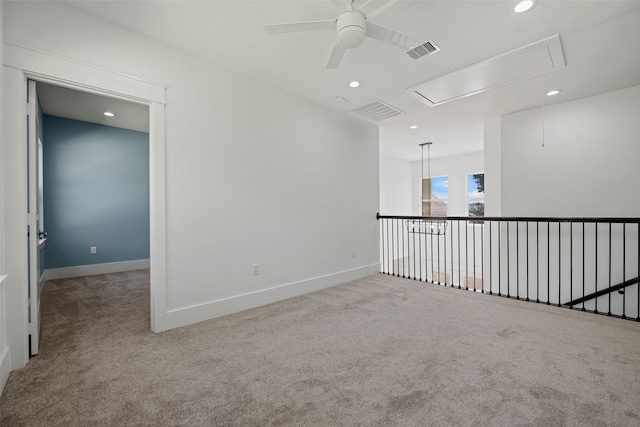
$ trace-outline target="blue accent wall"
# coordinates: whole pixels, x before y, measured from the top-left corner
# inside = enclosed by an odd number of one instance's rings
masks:
[[[145,133],[44,115],[43,149],[44,167],[44,212],[45,230],[49,233],[46,245],[46,269],[144,259],[149,259],[149,135]],[[90,255],[90,246],[97,246],[97,254]]]

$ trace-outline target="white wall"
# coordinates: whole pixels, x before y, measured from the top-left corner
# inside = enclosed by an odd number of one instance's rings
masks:
[[[473,173],[484,173],[484,152],[477,152],[454,156],[450,156],[431,159],[431,177],[448,176],[448,203],[447,212],[448,216],[465,216],[468,214],[467,209],[467,175]],[[413,169],[412,212],[413,215],[420,215],[420,200],[422,169],[421,161],[412,162]],[[427,168],[428,161],[425,153],[424,166],[424,177],[428,177]],[[487,187],[484,192],[489,192],[492,190]]]
[[[490,189],[485,192],[485,216],[501,216],[501,143],[501,117],[497,117],[492,119],[485,123],[484,134],[484,157],[485,189]]]
[[[400,159],[384,155],[380,155],[380,214],[385,215],[413,215],[413,187],[412,162],[407,160]]]
[[[60,4],[27,2],[10,2],[5,7],[5,41],[59,55],[166,85],[166,179],[167,257],[166,312],[169,320],[168,327],[175,327],[332,285],[377,271],[379,260],[378,226],[375,215],[379,206],[378,165],[378,129],[374,126],[326,109],[259,82],[198,59],[101,21]],[[252,276],[252,264],[260,264],[260,275]]]
[[[501,130],[501,196],[502,214],[506,216],[623,216],[636,217],[640,214],[640,198],[636,192],[640,154],[640,85],[631,88],[546,107],[544,113],[539,109],[503,116]],[[544,147],[542,138],[543,116],[545,132]]]
[[[6,332],[6,308],[5,295],[6,297],[4,276],[5,272],[4,255],[4,249],[2,244],[0,244],[0,395],[5,386],[11,366],[10,353],[7,343]],[[4,219],[3,210],[0,208],[0,242],[4,242]],[[0,25],[0,64],[3,64],[3,32]],[[4,77],[3,67],[0,67],[0,100],[4,99],[4,90],[1,83]],[[2,132],[0,132],[0,165],[3,161],[3,157],[4,137]],[[4,114],[3,103],[0,101],[0,129],[4,129]],[[3,191],[5,179],[0,179],[0,200],[3,200],[4,191]],[[0,22],[1,24],[4,12],[4,2],[0,2]]]

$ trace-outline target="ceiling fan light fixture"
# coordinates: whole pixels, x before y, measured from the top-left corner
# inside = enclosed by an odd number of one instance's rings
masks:
[[[366,36],[366,21],[365,17],[362,13],[352,11],[341,14],[336,21],[337,37],[337,45],[344,49],[350,49],[355,48],[363,44]]]

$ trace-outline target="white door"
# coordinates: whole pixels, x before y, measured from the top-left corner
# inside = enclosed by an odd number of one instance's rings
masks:
[[[39,182],[38,141],[39,137],[38,132],[38,105],[35,81],[28,80],[28,89],[27,127],[28,177],[28,228],[27,232],[28,240],[28,264],[29,268],[28,277],[28,301],[30,352],[30,356],[38,354],[40,325],[40,314],[39,281],[40,277],[39,254],[39,239],[40,235],[38,214],[39,210],[39,194],[38,190]]]

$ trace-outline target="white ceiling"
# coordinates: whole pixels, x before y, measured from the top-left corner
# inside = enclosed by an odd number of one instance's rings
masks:
[[[513,12],[516,1],[507,0],[437,1],[395,1],[369,16],[370,20],[423,42],[431,38],[442,50],[414,61],[402,49],[368,38],[362,46],[347,52],[339,68],[331,71],[325,67],[335,42],[335,33],[329,30],[273,35],[265,33],[264,24],[331,19],[336,18],[336,10],[331,0],[272,1],[211,0],[199,1],[70,1],[71,6],[136,32],[276,86],[326,107],[347,113],[371,100],[379,99],[407,113],[381,121],[381,153],[411,160],[420,159],[419,142],[434,141],[432,157],[483,150],[483,124],[490,117],[598,94],[640,84],[640,1],[586,0],[541,0],[528,12],[519,15]],[[564,69],[430,108],[407,92],[408,88],[550,36],[559,33],[566,64]],[[556,97],[544,99],[543,93],[552,88],[563,89]],[[347,86],[351,80],[361,81],[360,87],[353,89]],[[347,98],[347,102],[337,103],[338,95]],[[414,123],[419,129],[409,130]]]
[[[143,132],[149,132],[149,108],[144,105],[118,99],[75,90],[68,88],[49,84],[37,81],[37,94],[44,114],[127,129]],[[116,115],[112,117],[105,116],[103,112],[111,112]]]

